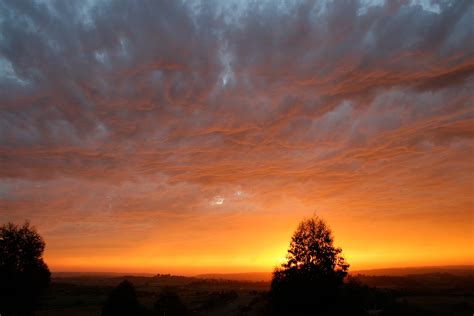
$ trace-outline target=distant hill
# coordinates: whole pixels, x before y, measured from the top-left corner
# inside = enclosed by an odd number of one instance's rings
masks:
[[[55,278],[61,278],[82,277],[119,277],[128,275],[139,276],[144,276],[148,277],[153,276],[156,274],[148,273],[129,273],[107,272],[56,272],[52,271],[52,277]]]
[[[354,275],[361,274],[371,276],[400,276],[418,274],[446,273],[459,276],[470,276],[474,275],[474,266],[464,265],[466,266],[439,266],[417,267],[392,268],[378,269],[372,269],[351,271],[350,274]]]
[[[419,274],[446,273],[458,276],[470,276],[474,275],[474,266],[438,266],[432,267],[412,267],[396,268],[374,269],[360,270],[350,271],[351,275],[361,274],[371,276],[399,276]],[[272,280],[272,272],[250,272],[248,273],[221,273],[201,274],[196,276],[197,278],[210,279],[216,279],[240,281],[251,281],[255,282],[262,281],[267,282]]]
[[[208,279],[219,279],[226,280],[241,281],[266,282],[271,281],[272,277],[272,272],[250,272],[248,273],[233,273],[221,274],[217,273],[211,274],[201,274],[196,276],[197,278]]]
[[[474,266],[467,266],[458,266],[416,267],[394,268],[372,269],[349,271],[351,275],[381,276],[398,276],[415,275],[439,273],[445,273],[457,276],[474,276]],[[194,278],[239,281],[262,282],[269,282],[272,278],[272,272],[250,272],[246,273],[218,273],[200,274],[193,277]],[[148,277],[153,277],[157,274],[145,273],[127,273],[105,272],[53,272],[52,274],[53,278],[64,278],[87,277],[121,277],[125,276]]]

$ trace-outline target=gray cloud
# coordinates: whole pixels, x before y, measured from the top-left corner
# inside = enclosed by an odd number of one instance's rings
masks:
[[[404,191],[399,197],[389,177],[394,177],[427,199],[427,179],[431,179],[452,195],[467,193],[465,174],[472,171],[472,166],[458,163],[472,153],[473,124],[472,93],[474,86],[473,1],[434,1],[432,7],[406,1],[388,1],[371,5],[371,1],[222,2],[192,1],[0,1],[0,208],[12,216],[33,217],[26,209],[65,211],[63,216],[72,222],[85,209],[93,208],[121,223],[127,221],[127,210],[143,219],[152,214],[175,214],[181,210],[206,210],[217,196],[235,207],[254,209],[280,196],[291,196],[310,204],[315,201],[348,200],[359,194],[378,193],[373,205],[390,208],[394,199],[412,199],[412,193]],[[108,194],[120,191],[121,198],[112,215],[108,213]],[[60,197],[54,194],[38,199],[41,192],[57,190],[65,186],[71,189]],[[245,202],[232,198],[235,186],[249,194]],[[158,183],[164,195],[152,192],[144,180]],[[35,191],[31,184],[49,182],[48,190]],[[23,183],[24,191],[14,191],[11,182]],[[400,173],[395,164],[413,172]],[[91,225],[102,219],[90,218]],[[460,204],[470,202],[460,196]]]

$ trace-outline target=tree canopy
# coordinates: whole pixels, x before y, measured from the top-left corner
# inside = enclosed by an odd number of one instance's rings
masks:
[[[342,249],[334,246],[332,233],[325,221],[318,217],[313,217],[302,221],[292,236],[287,256],[287,261],[274,271],[270,295],[270,301],[275,310],[282,314],[294,313],[302,315],[309,314],[313,315],[324,314],[335,299],[346,275],[349,267],[342,255]]]
[[[293,270],[291,269],[302,270],[317,273],[327,276],[333,276],[338,277],[341,281],[346,276],[349,266],[342,255],[342,249],[334,246],[332,233],[325,221],[318,217],[303,220],[299,225],[297,229],[293,234],[287,256],[288,261],[282,265],[285,270]]]
[[[45,243],[43,239],[29,223],[25,222],[21,227],[12,223],[8,223],[0,227],[0,310],[6,314],[27,314],[33,310],[37,302],[38,297],[42,289],[46,288],[49,284],[50,280],[50,272],[42,257],[45,247]]]

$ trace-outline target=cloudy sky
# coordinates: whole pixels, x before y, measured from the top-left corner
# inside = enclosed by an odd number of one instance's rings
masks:
[[[460,264],[473,264],[474,102],[474,2],[469,0],[381,1],[124,1],[30,1],[0,0],[0,222],[29,220],[47,240],[46,259],[52,270],[138,271],[182,273],[238,271],[270,271],[284,256],[292,232],[300,220],[317,213],[328,221],[352,268]]]

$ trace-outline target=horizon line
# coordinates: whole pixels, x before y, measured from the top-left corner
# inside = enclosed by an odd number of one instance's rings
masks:
[[[52,274],[70,273],[73,274],[104,274],[126,276],[149,276],[166,275],[175,276],[196,277],[208,275],[237,275],[273,273],[273,270],[240,272],[211,272],[197,273],[193,274],[189,273],[175,274],[176,273],[144,272],[136,271],[132,272],[102,271],[94,271],[64,270],[51,270]],[[361,272],[391,270],[426,269],[474,269],[474,264],[461,264],[457,265],[438,265],[416,266],[396,266],[381,268],[358,269],[348,272],[351,274]]]

